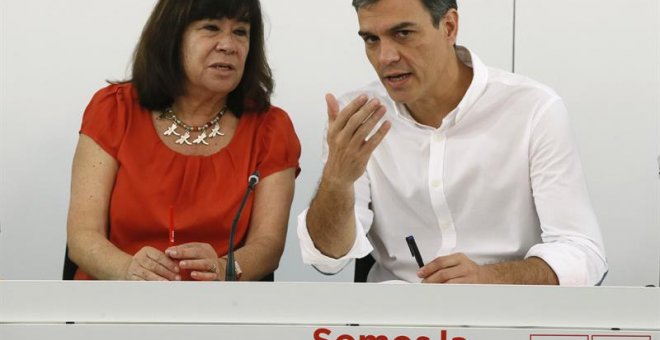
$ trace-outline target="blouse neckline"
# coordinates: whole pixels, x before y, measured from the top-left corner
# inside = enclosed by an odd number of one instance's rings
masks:
[[[163,142],[162,138],[157,130],[152,117],[154,113],[146,109],[142,108],[148,118],[152,136],[157,139],[157,143],[163,148],[169,152],[179,157],[194,158],[208,158],[215,157],[221,154],[231,147],[235,142],[237,135],[239,134],[243,127],[245,119],[243,119],[244,115],[238,116],[238,123],[229,143],[215,152],[207,155],[190,155],[184,154],[173,149]]]

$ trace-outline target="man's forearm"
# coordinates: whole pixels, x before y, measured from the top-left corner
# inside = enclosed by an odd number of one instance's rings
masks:
[[[354,190],[352,185],[340,185],[323,178],[307,213],[306,222],[309,233],[316,247],[325,255],[334,258],[339,258],[345,255],[351,248],[355,240]]]
[[[550,266],[543,260],[537,257],[531,257],[526,260],[485,265],[484,268],[490,272],[491,283],[502,284],[546,285],[558,285],[559,283],[557,276]]]
[[[328,150],[327,159],[320,185],[307,213],[306,224],[308,231],[317,249],[327,256],[334,258],[339,258],[347,254],[355,241],[355,219],[354,204],[355,200],[354,183],[365,173],[367,164],[372,154],[392,126],[387,120],[367,139],[378,123],[385,115],[386,108],[375,98],[370,99],[365,95],[360,95],[340,110],[339,104],[333,94],[327,94],[328,123],[327,136]]]

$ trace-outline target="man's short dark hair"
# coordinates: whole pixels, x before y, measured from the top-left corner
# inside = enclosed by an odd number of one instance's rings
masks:
[[[447,12],[451,9],[458,9],[456,0],[417,0],[421,1],[424,6],[431,15],[433,25],[437,28],[440,22]],[[353,0],[352,3],[356,10],[358,10],[362,7],[371,5],[376,3],[380,0]]]
[[[266,59],[263,20],[259,0],[159,0],[145,26],[135,51],[131,80],[136,88],[140,103],[146,109],[159,111],[171,106],[176,98],[185,94],[186,73],[185,75],[182,46],[184,32],[192,22],[207,19],[236,19],[250,24],[250,36],[249,49],[242,78],[236,89],[228,95],[227,106],[237,116],[248,110],[258,112],[266,111],[270,106],[270,96],[274,87],[271,70]]]

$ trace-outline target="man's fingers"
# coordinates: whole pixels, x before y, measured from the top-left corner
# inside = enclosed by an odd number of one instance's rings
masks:
[[[426,278],[440,270],[455,266],[460,263],[459,257],[455,254],[451,254],[453,255],[441,256],[436,258],[432,261],[427,264],[418,271],[418,276],[422,278]]]
[[[333,95],[329,94],[326,97],[328,108],[329,116],[331,120],[328,130],[328,143],[337,145],[341,148],[348,148],[353,150],[353,152],[360,150],[365,141],[365,139],[373,129],[386,111],[386,109],[377,98],[369,100],[366,96],[362,95],[352,101],[342,110],[338,113],[333,122],[331,117],[338,109],[338,105]]]
[[[358,129],[369,119],[369,117],[382,108],[382,104],[376,99],[373,99],[369,101],[353,114],[349,117],[344,128],[343,127],[344,132],[353,136]]]
[[[425,278],[422,282],[425,283],[447,283],[450,281],[460,278],[464,276],[464,269],[460,266],[454,266],[442,269],[435,272]]]
[[[386,109],[384,106],[380,106],[360,125],[355,133],[354,133],[352,142],[357,143],[361,147],[367,140],[368,135],[370,134],[385,115]]]
[[[446,284],[466,284],[473,283],[464,277],[458,277],[453,279],[443,282]]]
[[[455,253],[450,255],[438,257],[422,268],[418,272],[418,276],[423,279],[423,283],[487,283],[480,276],[481,267],[463,253]]]
[[[339,112],[339,105],[334,95],[330,93],[325,94],[325,98],[327,106],[327,111],[329,122],[333,122],[336,118]]]
[[[379,128],[374,135],[371,136],[365,143],[365,147],[364,151],[371,154],[384,138],[391,128],[391,122],[385,121]]]
[[[335,131],[344,129],[348,121],[360,110],[368,103],[368,97],[365,95],[361,95],[354,99],[340,111],[338,103],[334,97],[334,96],[331,97],[336,105],[337,114],[335,115],[335,119],[330,121],[330,127]],[[330,102],[328,102],[328,109],[330,109]],[[328,98],[326,96],[326,101]]]

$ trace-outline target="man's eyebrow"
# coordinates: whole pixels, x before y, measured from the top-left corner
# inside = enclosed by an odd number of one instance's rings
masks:
[[[387,30],[389,33],[393,33],[403,29],[409,28],[415,26],[416,26],[416,24],[412,22],[401,22],[391,27]],[[374,34],[368,31],[364,31],[360,30],[359,32],[358,30],[358,35],[362,37],[375,35]]]
[[[390,33],[415,26],[416,26],[416,24],[412,22],[403,22],[398,24],[397,24],[387,30],[390,32]]]
[[[359,30],[361,31],[358,31],[358,35],[362,37],[374,35],[370,32],[366,31]]]

